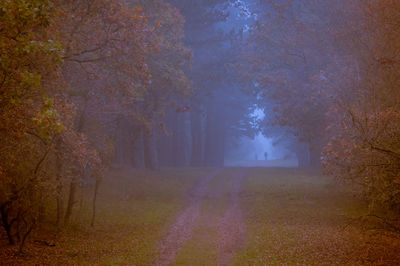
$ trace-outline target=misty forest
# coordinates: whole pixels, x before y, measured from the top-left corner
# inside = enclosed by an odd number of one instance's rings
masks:
[[[8,0],[0,1],[0,265],[398,265],[400,261],[400,1],[384,0]]]

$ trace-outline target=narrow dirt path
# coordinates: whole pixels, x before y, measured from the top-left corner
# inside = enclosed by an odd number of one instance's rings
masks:
[[[246,173],[248,169],[242,168],[237,173],[233,182],[233,186],[231,196],[231,200],[230,205],[227,210],[224,216],[221,220],[219,224],[219,232],[220,236],[218,244],[218,265],[233,265],[232,261],[234,254],[244,248],[245,248],[247,239],[246,235],[246,225],[243,220],[242,216],[242,212],[239,205],[239,195],[241,188],[242,183]]]
[[[166,239],[162,242],[158,259],[153,265],[170,265],[174,260],[176,256],[183,246],[186,241],[191,238],[192,232],[196,224],[196,221],[199,216],[200,212],[200,208],[202,200],[208,192],[209,182],[218,174],[222,171],[222,168],[214,171],[202,178],[201,177],[200,183],[195,186],[189,193],[188,197],[189,201],[189,207],[178,217],[176,222],[171,226],[169,233]]]

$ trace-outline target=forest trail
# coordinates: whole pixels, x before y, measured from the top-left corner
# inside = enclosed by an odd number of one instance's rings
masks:
[[[218,265],[232,265],[232,259],[234,254],[244,248],[246,243],[246,225],[243,219],[241,209],[239,205],[239,194],[243,180],[247,171],[245,168],[241,168],[237,173],[233,182],[233,186],[231,196],[230,205],[224,216],[221,220],[219,226],[219,237],[220,235],[218,246]]]
[[[210,227],[217,230],[215,245],[217,254],[217,261],[218,265],[232,265],[232,259],[234,254],[245,247],[246,239],[246,226],[242,218],[242,213],[239,206],[239,194],[243,180],[247,171],[245,168],[238,168],[231,174],[232,169],[218,169],[202,178],[198,184],[192,189],[188,193],[189,206],[180,214],[175,222],[171,226],[167,237],[161,243],[158,259],[154,265],[169,265],[174,264],[178,255],[187,242],[197,236],[193,236],[193,231],[198,227],[205,231]],[[205,199],[210,199],[216,204],[227,200],[227,203],[221,216],[214,213],[202,208]],[[208,232],[199,232],[205,236]]]
[[[157,261],[154,265],[170,265],[174,260],[176,256],[183,246],[188,239],[190,239],[193,230],[196,224],[200,211],[202,200],[207,193],[209,188],[209,182],[217,175],[223,170],[221,169],[217,169],[200,179],[200,181],[194,188],[190,190],[187,196],[189,202],[189,206],[179,215],[175,223],[171,227],[167,237],[162,243],[160,249],[160,253],[159,257]]]

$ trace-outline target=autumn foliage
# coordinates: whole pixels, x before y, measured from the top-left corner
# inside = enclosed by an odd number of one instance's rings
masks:
[[[324,150],[324,156],[323,161],[327,172],[345,180],[349,180],[355,182],[361,186],[371,205],[372,209],[377,206],[383,206],[398,212],[400,208],[400,181],[399,177],[400,163],[400,141],[399,136],[400,132],[399,85],[400,81],[398,71],[399,57],[398,53],[399,45],[399,29],[395,26],[400,20],[399,14],[395,11],[400,8],[399,2],[390,1],[377,1],[360,5],[362,23],[352,27],[358,39],[354,44],[359,50],[354,59],[359,67],[359,76],[355,75],[351,80],[347,80],[346,84],[351,84],[347,89],[346,95],[337,95],[336,103],[328,114],[328,118],[332,121],[330,129],[333,135],[329,143]]]
[[[183,35],[183,20],[179,13],[160,0],[157,5],[144,11],[140,1],[130,1],[127,5],[115,0],[100,0],[90,1],[82,0],[66,1],[36,0],[32,1],[18,0],[14,1],[2,1],[0,7],[0,107],[0,206],[2,223],[11,244],[18,242],[21,250],[27,237],[43,219],[49,202],[55,199],[57,203],[57,225],[68,224],[77,200],[78,189],[86,183],[96,183],[94,196],[92,226],[95,218],[95,200],[104,169],[109,165],[113,151],[113,143],[119,119],[124,116],[139,121],[143,125],[149,126],[153,121],[148,114],[162,110],[148,95],[164,95],[167,88],[174,95],[190,95],[189,84],[182,70],[190,58],[190,53],[181,42]],[[152,76],[174,77],[156,83]],[[164,65],[156,64],[164,61]]]
[[[91,226],[96,225],[96,199],[105,172],[112,164],[136,167],[139,161],[145,168],[155,170],[161,166],[224,166],[225,153],[239,138],[253,136],[257,130],[254,114],[256,109],[265,109],[266,119],[259,126],[267,136],[277,139],[284,137],[291,152],[296,154],[300,166],[318,168],[323,166],[326,172],[341,181],[354,183],[368,201],[372,211],[375,207],[400,213],[400,52],[400,2],[388,0],[365,1],[351,0],[322,1],[282,0],[276,1],[190,0],[0,0],[0,206],[1,224],[10,244],[19,244],[20,252],[32,231],[49,221],[58,229],[72,224],[80,193],[91,187]],[[248,20],[239,30],[221,26],[234,8],[241,8]]]
[[[359,186],[371,205],[371,210],[378,206],[398,211],[400,206],[399,165],[399,97],[398,86],[400,81],[398,72],[399,56],[399,31],[396,25],[400,18],[397,11],[400,7],[399,3],[392,1],[337,1],[313,1],[304,5],[302,1],[260,1],[261,10],[269,9],[268,13],[259,12],[263,18],[256,22],[252,28],[243,60],[242,76],[253,81],[249,86],[263,101],[265,108],[271,108],[275,115],[267,117],[266,131],[292,135],[300,143],[305,143],[310,149],[308,156],[311,165],[317,166],[321,161],[327,173],[335,176],[342,181],[351,181]],[[271,126],[279,126],[280,130],[272,131]],[[296,150],[296,141],[290,144]]]

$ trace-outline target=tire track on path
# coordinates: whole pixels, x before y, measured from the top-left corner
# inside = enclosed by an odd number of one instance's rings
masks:
[[[187,209],[179,215],[176,221],[171,227],[169,231],[168,235],[164,241],[162,241],[159,253],[158,260],[152,265],[168,265],[172,264],[176,256],[183,246],[186,241],[191,238],[192,232],[196,224],[196,221],[199,216],[201,204],[202,200],[208,191],[209,183],[213,178],[223,170],[223,167],[210,173],[203,177],[197,185],[190,191],[188,196],[189,202],[189,207],[185,208]]]
[[[242,212],[239,205],[239,195],[241,188],[247,169],[241,167],[238,171],[233,182],[233,185],[231,197],[231,202],[229,207],[224,216],[221,220],[219,224],[219,240],[217,248],[218,250],[218,258],[217,265],[233,265],[232,260],[235,253],[241,250],[246,247],[247,238],[246,225],[244,221],[242,216]]]

